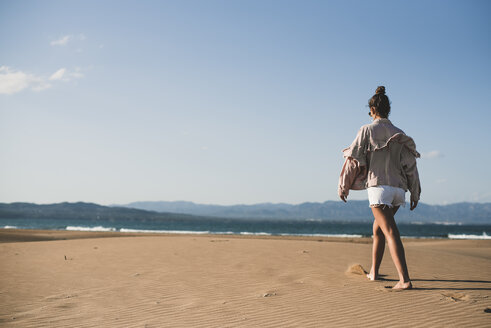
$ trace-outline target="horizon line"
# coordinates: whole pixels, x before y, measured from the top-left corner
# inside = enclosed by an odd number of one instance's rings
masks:
[[[168,203],[177,203],[181,202],[186,203],[191,203],[195,205],[218,206],[228,207],[229,206],[250,206],[270,204],[271,205],[289,205],[296,206],[308,203],[315,204],[322,204],[328,202],[343,202],[340,200],[312,201],[307,201],[298,203],[276,202],[263,202],[244,204],[246,203],[236,203],[228,205],[213,203],[201,203],[192,201],[180,200],[169,201],[163,200],[158,200],[156,201],[152,200],[134,201],[126,203],[100,203],[89,201],[78,201],[70,201],[48,202],[15,201],[13,202],[4,202],[0,201],[0,205],[1,204],[28,203],[38,205],[50,205],[66,203],[73,204],[80,203],[93,204],[110,207],[121,206],[127,206],[131,204],[144,202],[151,203],[167,202]],[[446,206],[460,204],[491,204],[491,202],[467,201],[460,201],[462,202],[457,202],[441,204],[432,204],[423,202],[419,202],[418,205],[422,204],[432,206]],[[347,206],[351,202],[363,202],[368,201],[368,199],[364,200],[357,199],[353,200],[348,200]]]

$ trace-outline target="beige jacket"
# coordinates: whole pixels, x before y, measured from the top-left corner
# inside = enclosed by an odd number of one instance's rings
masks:
[[[350,190],[360,190],[379,185],[387,185],[401,188],[411,193],[411,200],[419,201],[421,190],[416,160],[420,155],[416,150],[415,142],[401,130],[393,125],[388,119],[381,118],[375,120],[370,124],[362,126],[351,146],[343,150],[345,160],[339,180],[338,194],[347,196]]]

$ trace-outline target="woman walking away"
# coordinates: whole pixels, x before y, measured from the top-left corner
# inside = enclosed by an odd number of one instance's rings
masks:
[[[373,232],[372,266],[370,271],[367,275],[368,279],[375,280],[379,278],[378,273],[387,240],[392,259],[399,275],[399,281],[392,289],[411,289],[412,286],[407,267],[404,249],[394,217],[399,207],[405,205],[405,191],[410,190],[410,210],[415,209],[419,201],[421,191],[416,159],[420,156],[416,149],[414,141],[401,130],[392,124],[388,118],[390,111],[390,103],[388,98],[385,94],[385,86],[378,86],[375,94],[369,101],[370,112],[373,122],[361,127],[351,146],[343,150],[345,160],[340,177],[338,194],[345,203],[350,189],[355,190],[367,189],[370,206],[374,217]]]

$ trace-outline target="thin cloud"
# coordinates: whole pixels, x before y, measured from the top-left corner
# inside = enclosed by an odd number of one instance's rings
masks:
[[[61,68],[58,70],[50,76],[49,80],[62,80],[66,72],[66,70],[65,68]]]
[[[65,68],[60,68],[49,77],[49,80],[54,81],[59,80],[57,81],[62,81],[66,82],[70,81],[74,79],[82,78],[84,75],[81,68],[77,67],[73,70],[75,71],[70,71]]]
[[[6,66],[0,66],[0,94],[4,94],[8,95],[16,93],[28,88],[30,88],[35,91],[39,91],[47,89],[52,86],[42,78],[31,74],[20,71],[14,70]]]
[[[66,35],[56,40],[51,41],[50,44],[52,46],[65,46],[72,38],[72,36],[70,35]]]
[[[60,68],[48,77],[38,76],[18,70],[11,69],[10,67],[4,66],[0,66],[0,94],[11,95],[22,91],[26,89],[30,89],[37,92],[53,87],[50,82],[68,82],[74,79],[78,79],[84,77],[82,69],[77,67],[71,71],[65,68]]]
[[[434,151],[425,152],[421,154],[421,157],[427,159],[436,159],[444,157],[443,153],[442,152],[437,150],[432,150]]]

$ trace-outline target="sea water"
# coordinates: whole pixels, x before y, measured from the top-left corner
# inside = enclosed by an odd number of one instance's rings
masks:
[[[216,234],[263,235],[281,235],[358,238],[372,236],[372,222],[338,222],[308,219],[304,220],[287,220],[229,219],[215,218],[174,220],[170,221],[162,220],[114,220],[96,219],[92,220],[72,219],[52,219],[0,218],[0,228],[7,229],[31,229],[54,230],[89,231],[112,231],[134,233],[152,232],[157,233]],[[426,238],[475,239],[491,239],[491,225],[468,225],[441,223],[425,224],[411,224],[403,223],[398,225],[402,237]]]

